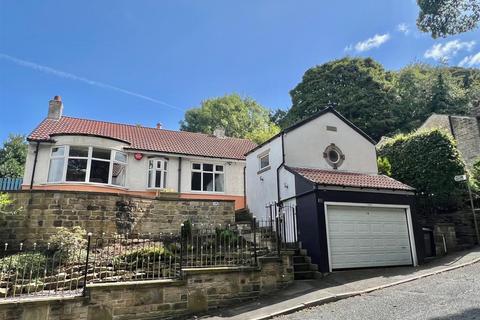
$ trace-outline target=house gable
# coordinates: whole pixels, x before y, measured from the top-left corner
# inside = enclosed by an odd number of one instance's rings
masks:
[[[285,131],[285,164],[292,167],[314,168],[328,170],[336,170],[349,171],[363,173],[377,173],[376,154],[375,146],[372,140],[361,131],[336,112],[329,109],[327,110],[331,112],[325,112],[320,115],[303,122],[302,125],[294,127]],[[326,157],[326,152],[331,149],[335,149],[341,158],[337,164],[333,165]]]

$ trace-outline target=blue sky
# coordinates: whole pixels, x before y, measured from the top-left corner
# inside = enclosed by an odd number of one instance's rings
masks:
[[[415,21],[418,11],[414,0],[321,1],[317,0],[253,0],[231,1],[222,0],[80,1],[49,0],[35,1],[0,0],[0,140],[4,140],[9,133],[29,133],[46,115],[49,100],[55,95],[62,95],[66,115],[80,117],[153,126],[159,121],[168,129],[176,129],[186,109],[199,105],[203,99],[235,92],[252,97],[268,108],[290,108],[289,91],[300,81],[304,72],[312,66],[345,56],[370,56],[382,63],[387,69],[398,69],[417,60],[435,64],[440,58],[447,58],[451,65],[479,66],[480,58],[480,32],[476,31],[444,39],[434,40],[416,30]]]

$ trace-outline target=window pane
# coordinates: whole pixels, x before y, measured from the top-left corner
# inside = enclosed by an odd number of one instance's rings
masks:
[[[121,186],[125,186],[126,166],[122,164],[117,163],[113,163],[112,174],[112,184],[114,185]]]
[[[64,155],[64,147],[56,147],[52,148],[52,157],[63,157]]]
[[[155,161],[151,160],[149,162],[149,169],[153,169],[154,162]]]
[[[162,167],[163,161],[157,161],[157,167],[156,165],[157,169],[162,169]]]
[[[260,158],[260,168],[264,168],[268,166],[269,166],[269,155],[267,155]]]
[[[201,173],[197,172],[193,172],[192,174],[192,178],[191,189],[193,190],[200,191],[202,190],[201,185]]]
[[[167,170],[167,166],[168,162],[166,161],[164,161],[164,170],[166,171]]]
[[[203,191],[213,191],[213,174],[211,173],[203,173]]]
[[[215,191],[219,192],[223,192],[224,190],[224,175],[222,174],[215,174]]]
[[[162,188],[161,181],[161,179],[162,171],[156,171],[155,178],[155,187],[158,188]]]
[[[195,163],[193,163],[193,169],[198,170],[202,169],[201,168],[201,164]]]
[[[88,157],[88,152],[89,148],[87,147],[72,146],[70,147],[69,156],[72,157]]]
[[[92,155],[93,158],[103,159],[110,160],[111,152],[110,150],[106,149],[93,148]]]
[[[102,183],[107,184],[109,175],[110,162],[96,160],[92,160],[91,164],[90,173],[90,178],[89,182],[100,183]]]
[[[115,152],[115,160],[117,161],[126,163],[127,161],[127,155],[124,153],[120,152],[116,151],[118,152]]]
[[[58,158],[56,159],[51,159],[48,177],[48,182],[58,182],[62,180],[63,174],[64,162],[64,158]]]
[[[86,177],[87,160],[85,159],[69,159],[67,165],[67,171],[66,180],[69,181],[80,181],[84,182]]]
[[[203,171],[207,171],[212,172],[213,170],[213,165],[211,164],[203,164]]]
[[[219,165],[216,166],[216,171],[223,172],[223,166]]]
[[[154,188],[155,186],[155,170],[150,170],[148,176],[148,187],[150,188]]]

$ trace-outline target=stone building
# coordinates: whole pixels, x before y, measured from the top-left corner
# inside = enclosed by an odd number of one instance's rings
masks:
[[[475,109],[471,116],[458,116],[448,115],[432,114],[423,124],[419,129],[431,129],[436,128],[444,130],[453,136],[457,143],[457,147],[468,168],[471,169],[475,162],[480,160],[480,103]]]

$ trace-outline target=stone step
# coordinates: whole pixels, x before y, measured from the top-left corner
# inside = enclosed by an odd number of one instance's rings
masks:
[[[295,271],[294,274],[294,279],[297,280],[302,280],[315,279],[316,277],[317,272],[315,271]]]

